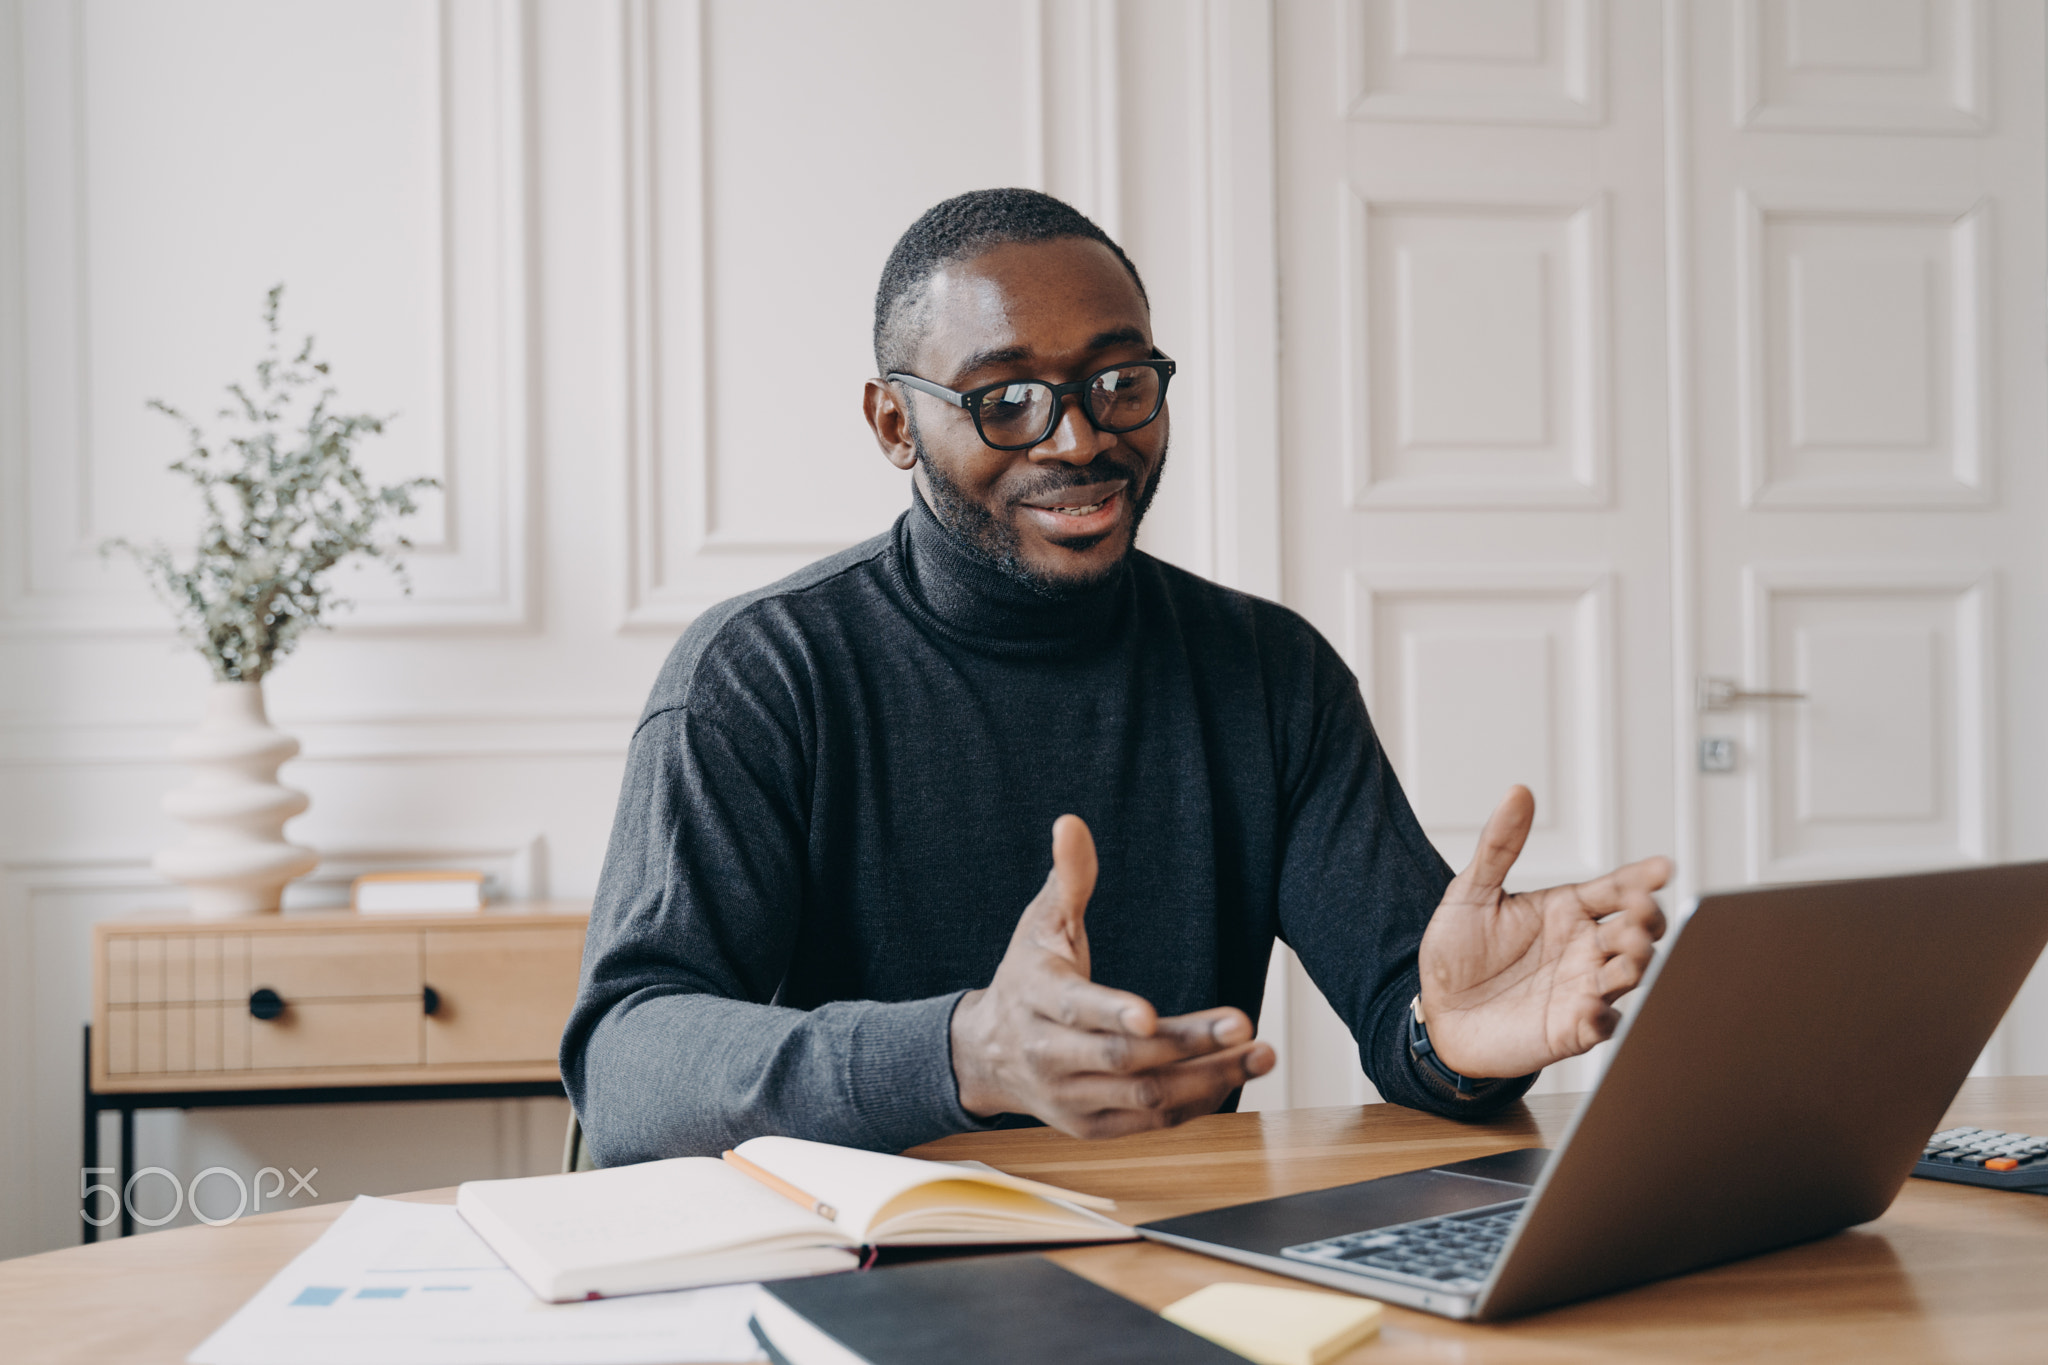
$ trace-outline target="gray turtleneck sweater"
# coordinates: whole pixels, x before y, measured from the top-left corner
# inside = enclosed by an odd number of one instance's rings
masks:
[[[1451,874],[1419,828],[1370,725],[1355,678],[1321,636],[1293,612],[1135,553],[1112,581],[1076,599],[1049,601],[967,553],[916,499],[890,532],[708,612],[686,631],[663,666],[635,735],[584,956],[581,992],[561,1045],[562,1074],[600,1165],[716,1151],[771,1132],[889,1151],[984,1125],[961,1109],[951,1065],[949,1019],[963,992],[987,984],[1050,864],[1050,825],[1063,812],[1083,816],[1095,837],[1101,872],[1086,919],[1095,980],[1145,996],[1164,1016],[1232,1004],[1257,1019],[1273,940],[1287,941],[1357,1038],[1364,1068],[1387,1099],[1466,1117],[1491,1110],[1527,1090],[1522,1081],[1461,1102],[1408,1056],[1405,1007],[1417,989],[1416,946]]]

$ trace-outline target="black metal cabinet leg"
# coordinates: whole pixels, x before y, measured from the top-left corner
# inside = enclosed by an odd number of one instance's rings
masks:
[[[120,1208],[120,1235],[124,1238],[133,1234],[134,1228],[133,1211],[127,1196],[134,1163],[134,1105],[124,1102],[120,1107],[120,1130],[121,1154],[118,1170],[120,1182],[117,1192]]]
[[[175,1109],[415,1101],[566,1097],[561,1081],[503,1081],[258,1089],[94,1093],[90,1068],[90,1025],[86,1026],[82,1156],[86,1169],[113,1158],[102,1151],[99,1120],[108,1109],[119,1112],[119,1155],[110,1168],[119,1178],[112,1186],[98,1180],[82,1180],[110,1191],[116,1202],[114,1210],[101,1210],[81,1192],[81,1207],[88,1215],[82,1237],[87,1243],[105,1240],[90,1218],[106,1211],[105,1226],[112,1227],[118,1214],[119,1237],[134,1235],[135,1219],[126,1194],[136,1166],[134,1117],[136,1108]]]
[[[82,1244],[97,1241],[97,1228],[93,1222],[93,1200],[84,1188],[92,1182],[86,1173],[98,1165],[98,1111],[91,1083],[91,1026],[84,1025],[83,1123],[81,1180]]]

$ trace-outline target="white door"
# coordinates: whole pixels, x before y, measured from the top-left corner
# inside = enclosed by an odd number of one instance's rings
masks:
[[[1660,11],[1644,4],[1306,0],[1277,8],[1285,597],[1340,646],[1359,675],[1379,733],[1427,831],[1454,867],[1467,862],[1482,824],[1511,782],[1533,788],[1539,818],[1518,873],[1523,885],[1584,878],[1623,860],[1671,848],[1673,779],[1667,526]],[[1288,1043],[1292,1103],[1339,1103],[1369,1096],[1350,1038],[1293,966]],[[1547,1087],[1581,1088],[1593,1073],[1580,1062],[1557,1068]]]
[[[1694,776],[1703,885],[1790,881],[2044,855],[2048,850],[2042,734],[2044,541],[2042,287],[2048,276],[2048,143],[2042,7],[1975,0],[1751,0],[1693,6],[1683,36],[1692,86],[1684,165],[1672,168],[1689,201],[1692,410],[1696,599],[1698,760]],[[1985,1059],[1995,1069],[2048,1070],[2048,1011],[2028,1003]]]
[[[1281,0],[1276,33],[1286,598],[1349,652],[1385,744],[1428,831],[1455,866],[1508,782],[1531,785],[1541,814],[1521,871],[1524,883],[1575,877],[1654,851],[1678,857],[1674,907],[1704,888],[2048,854],[2043,695],[2048,659],[2042,288],[2048,278],[2043,13],[2026,0],[1671,0]],[[1291,963],[1289,1101],[1338,1103],[1369,1094],[1348,1037]],[[1999,1070],[2048,1071],[2048,980],[1986,1059]],[[1597,1073],[1596,1057],[1553,1069],[1545,1088],[1580,1088]],[[1777,691],[1806,699],[1746,701],[1726,693]]]

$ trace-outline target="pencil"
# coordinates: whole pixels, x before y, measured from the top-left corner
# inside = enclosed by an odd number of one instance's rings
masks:
[[[818,1199],[742,1157],[732,1150],[722,1152],[722,1160],[736,1169],[813,1212],[829,1220],[836,1220],[837,1212],[834,1207]]]

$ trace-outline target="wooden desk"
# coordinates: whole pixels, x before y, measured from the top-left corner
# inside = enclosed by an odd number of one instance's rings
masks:
[[[1819,1242],[1499,1325],[1456,1324],[1390,1307],[1382,1337],[1345,1356],[1346,1364],[1639,1361],[2038,1362],[2048,1351],[2048,1198],[1912,1180],[1882,1220]],[[1086,1145],[1042,1130],[953,1138],[917,1150],[923,1155],[982,1159],[1005,1169],[1116,1198],[1132,1222],[1356,1180],[1553,1139],[1572,1110],[1573,1097],[1545,1096],[1485,1125],[1466,1126],[1386,1105],[1208,1117],[1166,1133]],[[10,1360],[129,1365],[177,1362],[334,1219],[339,1204],[263,1215],[221,1228],[186,1228],[0,1262],[0,1336]],[[1056,1252],[1053,1259],[1153,1309],[1216,1280],[1295,1284],[1220,1261],[1141,1242]],[[1969,1081],[1945,1122],[2048,1133],[2048,1077]],[[405,1197],[450,1203],[453,1190]]]

